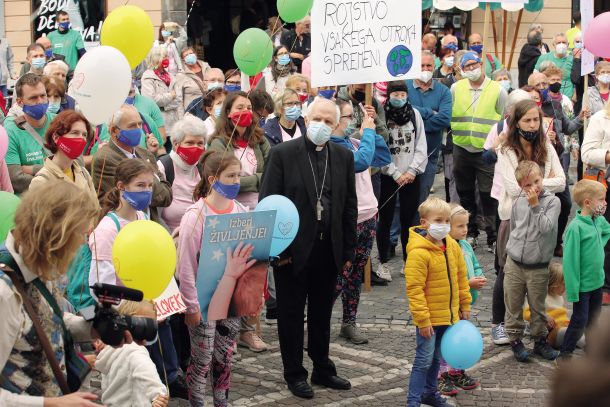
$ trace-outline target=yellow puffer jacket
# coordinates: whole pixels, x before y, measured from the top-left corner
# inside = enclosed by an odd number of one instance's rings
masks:
[[[469,290],[466,265],[459,244],[448,235],[446,239],[446,252],[425,237],[425,230],[418,226],[410,228],[407,249],[408,254],[405,269],[406,289],[414,324],[419,328],[434,326],[450,325],[459,321],[459,311],[469,311],[472,299]]]

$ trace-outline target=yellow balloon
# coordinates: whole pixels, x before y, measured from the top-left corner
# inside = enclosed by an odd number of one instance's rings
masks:
[[[117,275],[125,286],[142,291],[145,299],[152,300],[161,295],[169,283],[174,273],[176,265],[176,249],[173,240],[167,230],[157,223],[149,220],[139,220],[130,223],[120,230],[114,242],[112,250],[112,258]]]
[[[126,57],[129,62],[131,69],[134,69],[146,56],[153,45],[155,35],[153,25],[151,20],[147,13],[142,9],[138,7],[130,5],[118,7],[109,14],[103,23],[101,34],[101,44],[114,47],[120,51]]]

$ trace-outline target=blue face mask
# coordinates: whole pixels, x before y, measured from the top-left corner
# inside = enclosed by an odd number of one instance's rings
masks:
[[[582,49],[583,47],[583,46],[582,42],[574,42],[574,49]]]
[[[194,54],[187,54],[184,59],[186,64],[189,65],[193,65],[197,63],[197,56]]]
[[[128,96],[125,100],[125,104],[130,105],[134,105],[135,101],[135,96],[131,97]]]
[[[62,30],[68,30],[70,26],[70,22],[68,21],[66,22],[58,23],[58,27]]]
[[[330,99],[329,100],[333,98],[335,94],[335,90],[333,89],[328,89],[326,90],[321,90],[317,93],[321,96],[326,99]]]
[[[261,117],[259,120],[259,127],[263,128],[265,126],[266,120],[264,117]]]
[[[40,119],[44,116],[47,111],[49,103],[40,103],[42,104],[28,105],[24,105],[22,109],[25,114],[26,114],[35,120],[39,120]]]
[[[133,208],[137,210],[142,211],[146,210],[150,205],[152,198],[152,191],[140,191],[138,192],[122,191],[122,198],[130,204]]]
[[[240,183],[232,184],[224,184],[219,181],[215,181],[212,187],[215,191],[225,198],[232,200],[236,198],[239,192],[240,187]]]
[[[241,86],[239,85],[225,85],[224,88],[227,92],[232,92],[241,91]]]
[[[171,31],[162,30],[161,34],[163,38],[167,38],[171,36]]]
[[[278,57],[278,64],[285,66],[289,64],[291,59],[290,60],[290,56],[287,54],[285,54]]]
[[[548,99],[549,88],[547,88],[540,90],[542,101],[544,101]]]
[[[51,58],[53,56],[53,52],[51,48],[45,50],[45,57],[47,58]]]
[[[477,44],[479,45],[472,45],[470,46],[470,50],[476,52],[477,54],[481,54],[483,50],[483,45],[481,44]]]
[[[119,142],[120,142],[130,147],[135,147],[139,145],[143,135],[142,129],[138,128],[137,129],[125,130],[121,129],[117,138]]]
[[[40,57],[38,58],[32,58],[31,65],[36,69],[41,69],[45,66],[46,62],[46,60],[44,57]]]
[[[50,103],[47,110],[48,111],[55,114],[59,111],[60,107],[61,107],[59,102],[57,103]]]
[[[284,109],[285,111],[285,118],[288,120],[292,121],[296,121],[301,115],[301,108],[297,106],[291,106]]]
[[[217,105],[214,109],[214,116],[217,118],[219,118],[222,112],[222,105]]]
[[[405,98],[392,98],[392,96],[389,100],[390,105],[393,107],[397,108],[401,108],[405,106],[407,102],[407,99]]]

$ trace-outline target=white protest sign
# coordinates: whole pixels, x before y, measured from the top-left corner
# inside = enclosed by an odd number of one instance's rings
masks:
[[[581,33],[583,33],[583,43],[585,47],[582,51],[581,58],[581,76],[583,76],[593,72],[595,63],[595,56],[591,52],[586,49],[586,39],[585,40],[584,35],[590,23],[594,18],[594,7],[593,0],[581,0],[580,9],[581,7]]]
[[[312,69],[312,86],[318,87],[325,86],[367,83],[418,78],[421,70],[421,36],[422,0],[363,0],[359,1],[347,0],[315,0],[311,13]]]
[[[158,321],[164,320],[173,314],[185,312],[186,308],[177,284],[174,278],[172,278],[169,285],[161,295],[154,300]]]

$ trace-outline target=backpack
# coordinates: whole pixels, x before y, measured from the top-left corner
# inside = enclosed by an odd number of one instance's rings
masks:
[[[165,171],[165,177],[167,182],[172,186],[175,178],[175,171],[173,161],[169,154],[166,154],[159,157],[158,161],[162,163],[164,167]],[[198,162],[196,165],[201,175],[202,168],[200,163]]]
[[[78,251],[75,257],[69,267],[67,275],[68,283],[66,289],[66,297],[73,307],[78,311],[96,304],[95,298],[94,300],[89,289],[89,277],[92,258],[92,252],[86,242]],[[121,228],[117,215],[113,212],[109,212],[106,216],[112,219],[117,229],[117,232],[120,232]]]

